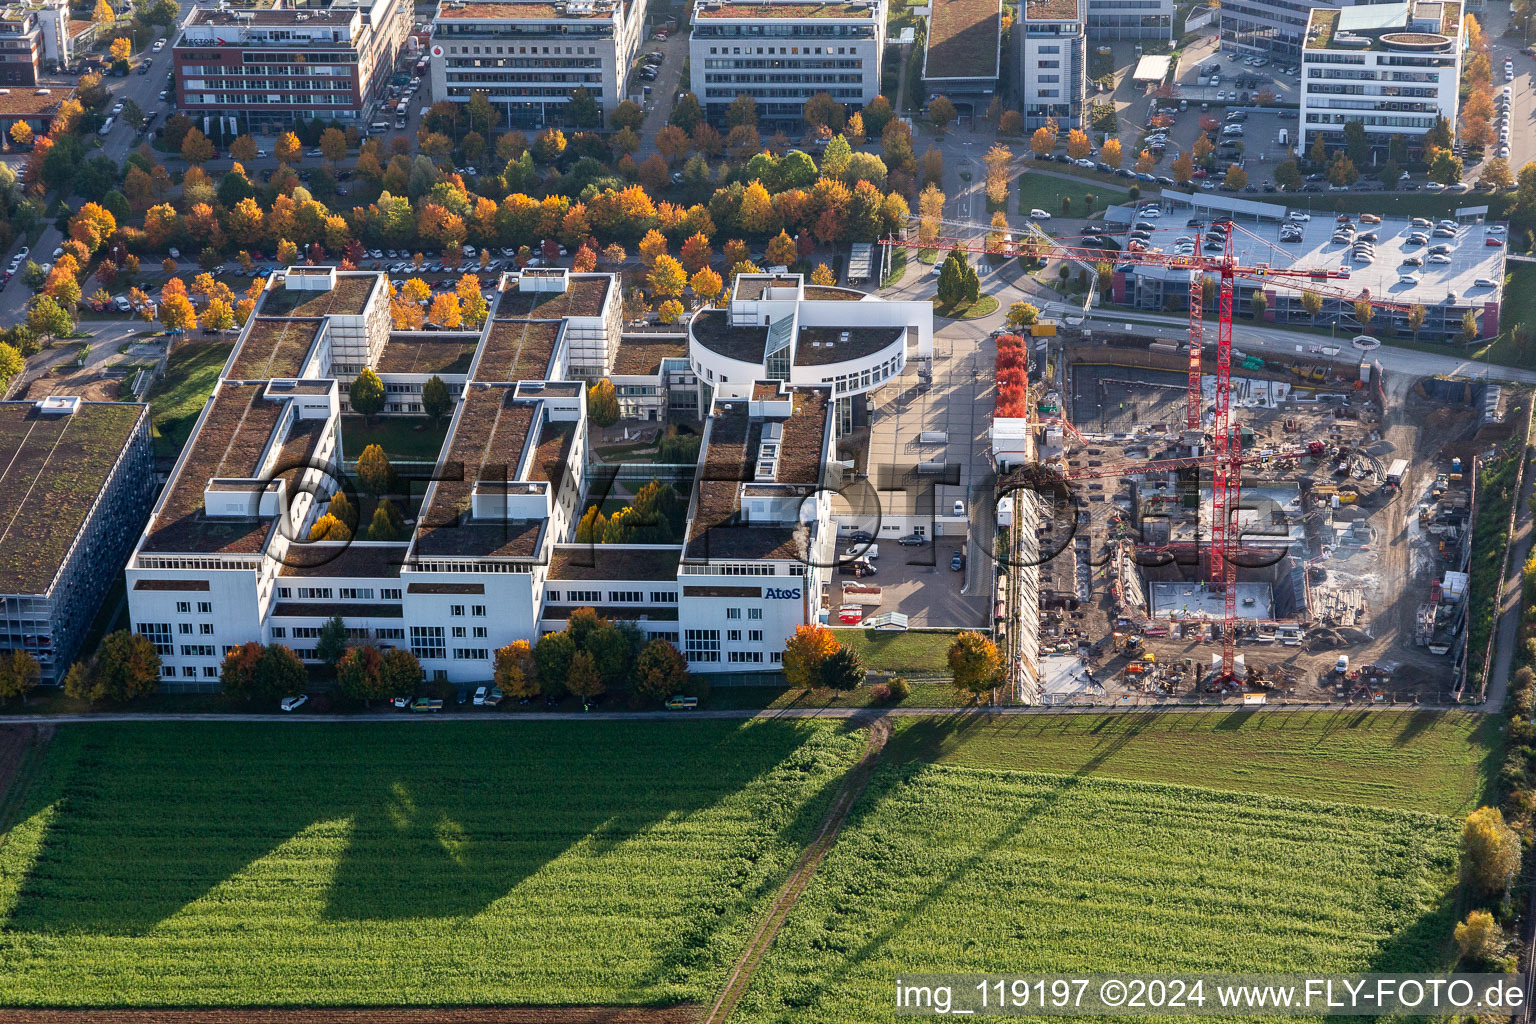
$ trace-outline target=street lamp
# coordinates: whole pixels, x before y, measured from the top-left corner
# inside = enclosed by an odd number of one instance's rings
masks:
[[[1334,341],[1335,332],[1339,322],[1336,317],[1331,323],[1330,334],[1330,341]]]

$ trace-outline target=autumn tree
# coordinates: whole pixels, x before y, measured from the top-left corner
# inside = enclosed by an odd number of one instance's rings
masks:
[[[639,699],[654,702],[662,702],[684,690],[688,683],[689,674],[686,661],[674,645],[662,638],[656,638],[642,650],[636,661],[631,690]]]
[[[1502,896],[1520,868],[1521,850],[1519,837],[1505,822],[1502,812],[1497,807],[1482,807],[1469,814],[1465,821],[1462,836],[1462,869],[1465,880],[1478,895],[1485,898]]]
[[[290,131],[284,133],[279,136],[274,146],[274,154],[277,160],[282,164],[290,165],[296,163],[302,154],[302,145],[296,134]]]
[[[957,116],[957,111],[953,104],[947,97],[940,95],[930,100],[927,110],[929,122],[937,129],[941,134],[949,124],[953,123]]]
[[[1012,152],[1009,148],[1000,144],[994,144],[983,157],[986,170],[986,195],[989,202],[996,206],[1004,203],[1008,200],[1011,171]]]
[[[453,292],[439,292],[434,296],[428,315],[428,322],[453,331],[463,326],[463,321],[457,294]]]
[[[831,630],[818,624],[800,625],[786,643],[782,661],[782,670],[791,689],[809,689],[820,685],[822,662],[840,646]]]
[[[18,649],[8,652],[0,652],[0,702],[7,701],[14,697],[19,697],[24,706],[28,695],[40,682],[41,668],[36,658],[25,650]]]
[[[605,377],[588,386],[588,414],[593,424],[599,427],[611,426],[619,420],[620,410],[614,385]]]
[[[312,526],[308,538],[310,542],[320,542],[324,541],[343,542],[353,540],[353,531],[346,523],[336,516],[328,512],[320,517]]]
[[[452,400],[445,383],[440,376],[434,375],[423,385],[422,396],[423,411],[434,425],[439,424],[451,407]]]
[[[1240,190],[1248,184],[1248,176],[1246,170],[1237,164],[1232,164],[1228,169],[1224,177],[1224,183],[1230,190]]]
[[[493,683],[508,695],[521,699],[537,696],[540,692],[535,671],[532,647],[527,640],[519,640],[496,650],[494,657]]]
[[[183,139],[180,151],[183,158],[188,163],[194,166],[200,166],[217,156],[217,151],[212,142],[200,130],[193,128]]]
[[[1147,148],[1140,151],[1135,164],[1135,170],[1139,173],[1150,173],[1155,169],[1156,161],[1152,153]]]
[[[1489,963],[1498,955],[1504,944],[1503,933],[1492,914],[1488,910],[1474,909],[1454,929],[1453,936],[1462,957],[1474,965]]]
[[[647,283],[653,295],[670,297],[680,295],[687,282],[687,276],[681,264],[669,255],[659,255],[647,278]]]
[[[1303,308],[1309,316],[1314,324],[1323,306],[1323,297],[1314,291],[1304,290],[1301,296],[1301,303]]]
[[[713,302],[722,290],[723,282],[719,274],[709,267],[703,267],[690,277],[689,285],[694,294],[707,302]]]
[[[969,630],[960,633],[949,649],[948,660],[954,684],[957,688],[978,696],[997,686],[1000,680],[1003,665],[1001,656],[993,642],[981,633]]]
[[[798,252],[794,239],[786,232],[781,230],[779,234],[768,241],[765,252],[768,264],[787,266],[791,265],[797,260]]]
[[[1122,144],[1115,138],[1109,138],[1102,145],[1100,151],[1100,160],[1112,168],[1119,168],[1123,160]]]
[[[818,263],[811,273],[811,283],[820,286],[832,286],[836,284],[836,274],[824,263]]]
[[[385,402],[385,389],[380,377],[370,368],[364,367],[350,386],[349,401],[352,411],[370,420],[382,410]]]
[[[99,700],[126,701],[158,690],[161,671],[161,659],[153,644],[144,636],[121,629],[104,638],[89,671],[89,687],[87,698],[93,702]]]
[[[336,663],[337,689],[350,698],[363,701],[366,708],[371,707],[372,699],[387,699],[393,695],[384,675],[384,657],[376,647],[361,645],[347,649]]]
[[[1031,136],[1031,150],[1036,154],[1044,155],[1053,152],[1057,143],[1058,133],[1057,123],[1053,118],[1047,120],[1046,124],[1037,129]]]

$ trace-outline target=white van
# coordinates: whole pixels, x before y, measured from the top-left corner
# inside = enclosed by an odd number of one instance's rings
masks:
[[[389,130],[389,123],[386,121],[375,121],[370,124],[369,129],[371,133],[376,134],[383,133]]]
[[[1289,128],[1281,127],[1278,134],[1278,144],[1284,146],[1289,145]]]
[[[877,543],[851,544],[842,554],[843,559],[861,559],[876,560],[879,556],[879,547]]]
[[[108,116],[102,124],[99,130],[99,135],[104,136],[109,133],[115,122],[115,116]]]

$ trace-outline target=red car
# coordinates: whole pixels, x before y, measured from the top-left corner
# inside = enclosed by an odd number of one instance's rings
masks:
[[[1485,246],[1490,247],[1498,247],[1504,244],[1503,239],[1496,237],[1489,237],[1485,239]]]
[[[1201,167],[1194,170],[1193,177],[1197,179],[1203,179],[1208,177],[1210,172],[1205,168]]]

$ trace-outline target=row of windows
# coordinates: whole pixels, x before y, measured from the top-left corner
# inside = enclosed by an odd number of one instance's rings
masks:
[[[893,356],[884,363],[871,369],[866,369],[856,374],[853,373],[823,378],[821,383],[832,383],[836,394],[850,393],[856,389],[866,389],[887,379],[898,372],[901,356]],[[1040,90],[1039,95],[1043,97],[1054,95],[1054,91]]]
[[[453,657],[458,660],[488,660],[490,656],[488,649],[482,648],[453,648]]]
[[[864,25],[794,24],[753,24],[749,25],[697,25],[692,32],[695,38],[773,37],[778,38],[869,38],[874,36],[873,27]]]
[[[810,90],[806,88],[794,89],[771,88],[751,90],[754,98],[774,98],[805,99]],[[851,102],[862,102],[863,96],[862,90],[854,89],[833,88],[821,90],[830,94],[835,99]],[[730,88],[706,88],[705,97],[710,100],[727,101],[733,100],[738,92]]]
[[[599,590],[572,590],[564,592],[567,604],[597,604],[603,602],[603,592]],[[645,594],[639,591],[609,591],[608,596],[608,603],[645,603]],[[649,595],[649,604],[677,604],[677,591],[652,591]],[[547,595],[549,602],[562,602],[562,592],[557,590],[548,590]]]
[[[747,46],[745,50],[746,55],[801,55],[801,47],[755,47]],[[736,56],[743,55],[743,47],[712,47],[708,48],[711,55],[729,55]],[[858,47],[837,47],[835,50],[829,46],[824,49],[826,56],[854,54],[858,52]],[[808,47],[804,47],[805,55],[823,56],[823,47]],[[706,62],[706,66],[711,66],[711,62]]]
[[[201,675],[205,678],[218,679],[220,675],[220,669],[216,666],[202,666]],[[195,679],[199,677],[199,668],[192,666],[182,666],[181,671],[182,678]],[[177,673],[176,666],[163,665],[161,669],[162,678],[174,678]]]
[[[685,645],[684,650],[685,658],[690,661],[716,663],[720,662],[720,642],[718,630],[705,630],[687,629],[685,633]]]
[[[705,70],[760,69],[783,69],[797,71],[804,71],[810,69],[861,69],[864,65],[863,58],[853,58],[818,60],[813,59],[796,61],[777,59],[760,60],[752,59],[714,58],[704,60]]]
[[[176,607],[177,612],[183,614],[190,614],[192,610],[192,602],[188,601],[178,601]],[[212,604],[208,601],[197,601],[197,610],[199,614],[212,614]]]
[[[549,46],[516,46],[487,46],[449,45],[445,49],[449,56],[458,54],[471,55],[508,55],[539,54],[550,55],[552,51]],[[596,46],[564,46],[556,45],[553,49],[553,54],[577,55],[581,54],[596,55],[598,51]]]
[[[468,85],[453,87],[448,98],[453,101],[468,102],[474,91],[486,91],[489,100],[500,102],[522,101],[531,107],[535,100],[568,100],[571,93],[581,82],[565,87],[538,88],[527,86],[514,86],[491,89],[486,89],[484,84]],[[601,100],[604,92],[595,82],[584,85],[594,100]]]
[[[856,84],[862,82],[862,75],[852,74],[820,73],[792,73],[777,74],[740,72],[736,73],[706,72],[704,81],[708,84],[726,84],[733,83],[750,84],[779,83],[809,85],[818,84],[836,84],[841,83]]]
[[[1434,117],[1381,117],[1377,116],[1347,117],[1343,114],[1322,114],[1308,113],[1306,120],[1308,124],[1344,124],[1348,120],[1361,120],[1367,126],[1396,127],[1406,127],[1427,129],[1433,125]]]
[[[593,58],[559,59],[481,58],[448,59],[445,66],[450,73],[471,69],[510,68],[543,70],[560,69],[578,70],[587,69],[596,69],[600,71],[603,66],[601,60]]]
[[[181,653],[183,657],[215,657],[215,645],[181,645]]]
[[[332,600],[334,591],[329,587],[279,587],[278,591],[280,599],[293,599],[296,591],[298,600]],[[375,592],[372,588],[338,588],[342,600],[372,600]],[[387,601],[399,601],[402,597],[402,590],[398,588],[382,588],[378,591],[379,599]]]
[[[446,657],[446,647],[443,627],[433,626],[410,626],[410,644],[412,652],[419,659],[440,659]]]
[[[178,632],[183,635],[190,635],[194,632],[192,623],[178,623]],[[204,635],[213,635],[214,631],[214,627],[212,623],[199,623],[200,628],[198,632]]]
[[[726,617],[729,620],[738,620],[742,618],[742,608],[738,607],[728,607]],[[747,608],[747,618],[751,620],[761,620],[763,616],[763,610],[760,608]]]

